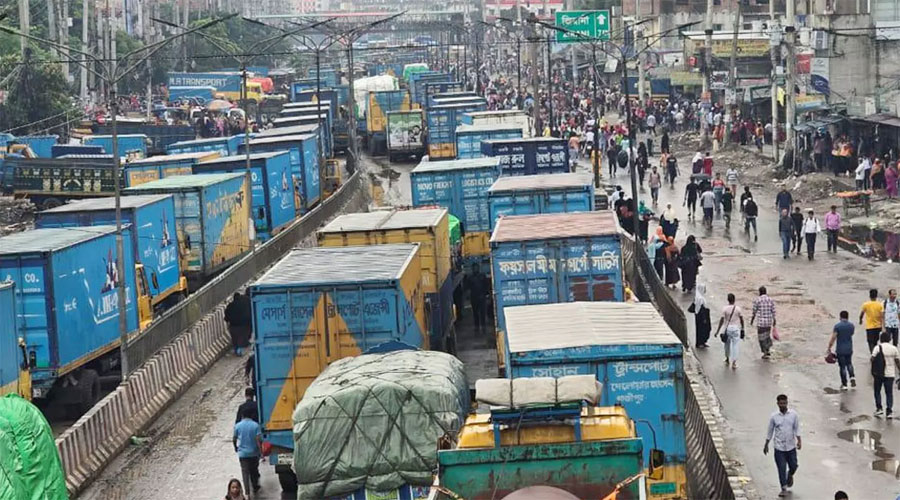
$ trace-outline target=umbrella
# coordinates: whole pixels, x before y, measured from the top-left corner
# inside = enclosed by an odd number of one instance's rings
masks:
[[[206,107],[210,111],[218,111],[227,110],[233,107],[233,104],[225,100],[217,99],[209,102]]]

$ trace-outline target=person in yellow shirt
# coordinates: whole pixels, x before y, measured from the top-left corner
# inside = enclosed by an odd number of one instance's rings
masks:
[[[870,353],[878,343],[880,334],[883,328],[884,304],[878,300],[878,289],[870,289],[869,294],[869,301],[864,302],[861,308],[859,319],[859,323],[863,325],[863,319],[865,318],[866,337]]]

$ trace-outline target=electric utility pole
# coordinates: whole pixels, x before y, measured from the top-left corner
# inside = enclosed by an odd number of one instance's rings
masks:
[[[796,155],[795,132],[794,128],[795,120],[795,104],[794,83],[793,79],[795,72],[795,45],[796,41],[795,16],[795,0],[786,0],[786,24],[785,29],[787,52],[787,67],[785,73],[786,126],[785,125],[786,136],[785,153],[791,151],[794,159],[793,163],[796,163]]]

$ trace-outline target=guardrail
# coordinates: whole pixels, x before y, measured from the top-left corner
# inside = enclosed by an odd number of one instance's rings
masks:
[[[127,352],[135,367],[126,380],[91,409],[57,439],[56,444],[66,475],[67,488],[72,498],[89,484],[93,479],[128,442],[129,438],[153,421],[163,409],[178,397],[212,365],[230,347],[230,339],[224,321],[224,300],[271,265],[292,248],[311,236],[320,225],[352,204],[354,210],[364,209],[366,193],[361,174],[353,174],[333,196],[271,240],[261,246],[159,319],[139,337],[129,344]]]

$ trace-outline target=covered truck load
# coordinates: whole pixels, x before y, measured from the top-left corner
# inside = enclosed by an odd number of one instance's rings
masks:
[[[463,364],[453,356],[437,352],[403,350],[384,354],[369,354],[337,361],[328,367],[309,387],[293,414],[294,466],[298,481],[298,500],[309,500],[333,497],[414,499],[424,497],[433,481],[439,440],[446,436],[453,436],[461,429],[469,404],[469,394]]]
[[[172,176],[183,175],[191,175],[194,164],[219,158],[220,154],[218,151],[205,151],[201,152],[181,153],[155,156],[131,161],[121,165],[124,171],[125,185],[131,187]]]
[[[39,409],[18,395],[8,395],[0,399],[0,498],[7,500],[68,500],[68,495],[64,470],[54,440],[53,432],[45,418]]]
[[[552,213],[590,212],[594,210],[594,189],[591,175],[587,173],[562,173],[560,174],[543,174],[531,176],[502,176],[488,190],[489,211],[492,231],[501,216]]]

